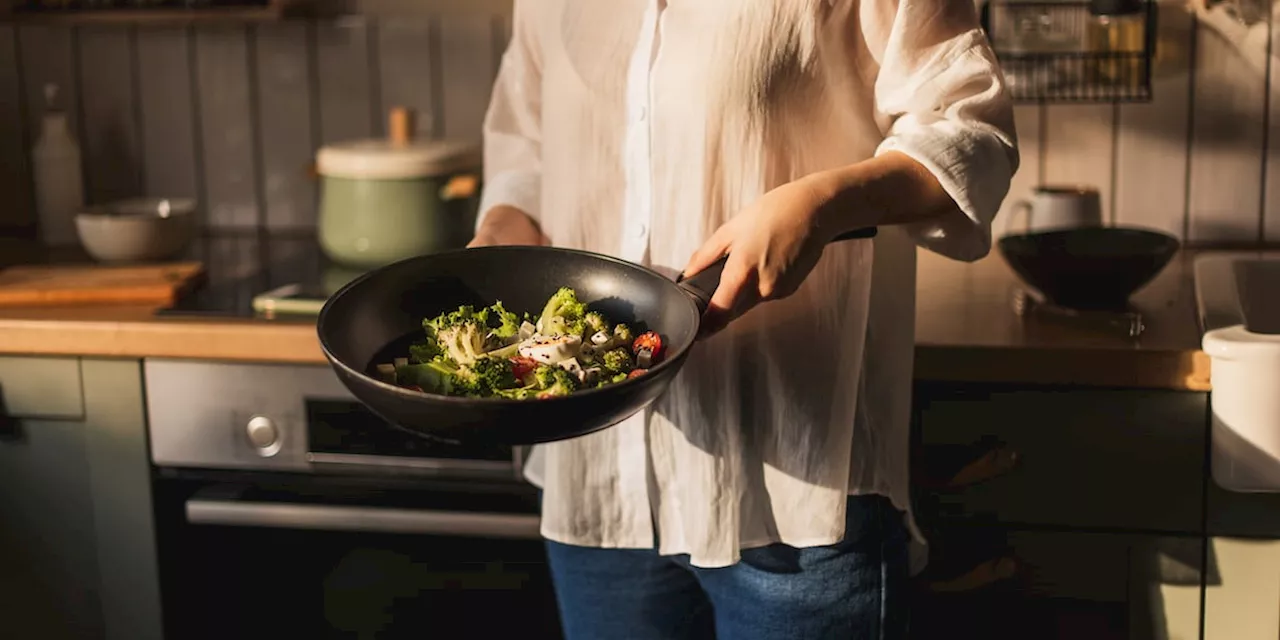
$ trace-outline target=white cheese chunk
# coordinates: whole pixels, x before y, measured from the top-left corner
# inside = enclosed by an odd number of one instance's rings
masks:
[[[535,337],[521,344],[518,349],[519,354],[545,364],[557,364],[577,356],[581,345],[581,338],[577,336],[558,336],[554,337]]]

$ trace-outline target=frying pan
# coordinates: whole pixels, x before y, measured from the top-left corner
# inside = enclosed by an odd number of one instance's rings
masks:
[[[548,247],[504,246],[467,249],[412,258],[371,271],[353,280],[328,299],[317,318],[321,348],[343,385],[366,407],[391,424],[435,439],[481,444],[524,445],[573,438],[617,424],[657,399],[676,376],[697,336],[701,316],[720,281],[724,259],[686,280],[675,282],[635,263],[584,251]],[[663,360],[644,375],[613,385],[546,399],[526,400],[451,397],[417,392],[380,381],[375,366],[407,355],[409,345],[422,338],[422,320],[463,305],[486,306],[498,300],[515,313],[540,310],[550,296],[564,286],[575,289],[579,299],[611,320],[658,332],[665,344]],[[834,241],[875,237],[876,228],[848,232]]]

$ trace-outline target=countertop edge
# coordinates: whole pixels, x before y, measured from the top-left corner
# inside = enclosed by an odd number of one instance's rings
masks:
[[[287,364],[327,364],[314,329],[310,325],[233,319],[155,319],[141,320],[0,319],[0,355],[194,359]],[[1209,357],[1199,350],[1148,350],[1101,348],[923,344],[916,345],[914,363],[915,379],[929,381],[1137,388],[1209,391]]]
[[[953,382],[996,383],[1154,389],[1210,392],[1210,358],[1200,350],[1135,350],[1075,348],[1054,348],[916,344],[913,376],[917,380]]]
[[[69,355],[85,357],[174,358],[312,364],[326,364],[315,330],[307,325],[258,322],[249,320],[223,319],[120,321],[36,320],[0,319],[0,353],[15,355]]]

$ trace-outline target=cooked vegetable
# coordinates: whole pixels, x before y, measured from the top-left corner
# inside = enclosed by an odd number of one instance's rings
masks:
[[[622,373],[625,374],[632,370],[634,366],[631,356],[625,348],[616,348],[605,353],[603,357],[603,363],[604,369],[614,374]]]
[[[572,289],[565,287],[560,289],[549,299],[535,325],[537,332],[545,336],[555,336],[568,335],[581,336],[586,325],[585,318],[585,305],[578,301],[575,293]]]
[[[493,397],[519,400],[563,396],[584,388],[608,386],[638,375],[658,361],[663,344],[657,333],[646,332],[637,337],[627,324],[613,324],[599,311],[588,311],[571,288],[561,288],[549,299],[538,316],[520,316],[505,309],[500,301],[481,309],[466,305],[423,321],[423,339],[409,347],[409,356],[377,367],[377,374],[385,381],[424,393],[481,398]]]

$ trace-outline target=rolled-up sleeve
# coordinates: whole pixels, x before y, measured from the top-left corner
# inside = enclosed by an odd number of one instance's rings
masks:
[[[991,243],[991,223],[1009,189],[1010,181],[1019,163],[1012,105],[994,54],[978,23],[972,3],[967,0],[879,0],[865,3],[861,18],[869,48],[878,59],[879,69],[875,83],[875,104],[881,121],[887,123],[885,137],[875,154],[897,151],[911,157],[932,173],[960,210],[906,228],[921,246],[955,259],[974,260],[989,254]]]
[[[536,220],[540,218],[541,184],[541,50],[536,12],[537,3],[529,0],[515,0],[513,8],[512,37],[502,58],[483,126],[484,183],[476,221],[478,229],[486,214],[496,206],[507,205],[524,211]]]

